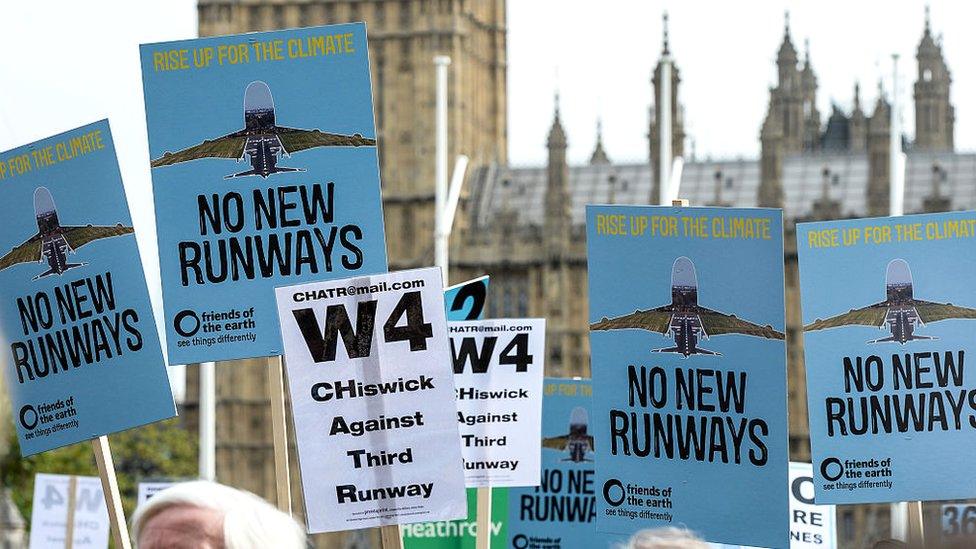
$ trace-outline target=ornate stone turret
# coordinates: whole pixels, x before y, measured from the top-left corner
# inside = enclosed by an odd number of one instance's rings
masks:
[[[916,56],[918,68],[917,80],[914,85],[915,119],[916,132],[915,149],[926,151],[952,151],[954,147],[954,108],[950,101],[951,74],[944,59],[940,40],[936,41],[931,32],[929,14],[929,9],[926,5],[923,35],[918,47]]]
[[[885,216],[890,214],[890,193],[889,154],[890,118],[891,112],[890,105],[887,101],[880,80],[878,86],[878,98],[873,112],[868,122],[867,146],[869,165],[869,178],[867,190],[867,197],[868,215],[873,216]]]
[[[855,83],[854,88],[853,106],[849,121],[849,147],[851,152],[862,152],[866,150],[867,124],[867,120],[861,105],[860,96],[860,88],[859,83]]]
[[[610,164],[610,161],[604,147],[602,140],[602,122],[599,118],[597,121],[597,139],[595,147],[589,161],[590,165],[603,165]]]
[[[668,16],[665,11],[663,18],[662,58],[666,57],[670,58],[671,72],[670,109],[672,130],[671,135],[671,141],[672,159],[684,155],[684,145],[685,133],[683,123],[683,111],[679,99],[680,75],[678,67],[671,56],[669,47]],[[658,126],[663,106],[661,100],[661,79],[662,63],[660,60],[655,68],[652,79],[652,83],[654,91],[654,103],[651,113],[649,132],[650,160],[653,181],[651,198],[651,203],[656,203],[659,196],[660,180],[659,160],[660,154],[660,137]]]
[[[551,254],[561,254],[568,242],[571,219],[570,215],[571,201],[569,193],[569,173],[566,154],[568,144],[565,132],[561,124],[559,108],[559,97],[557,92],[555,98],[554,119],[548,135],[547,143],[548,151],[547,178],[546,183],[544,228],[547,251]]]

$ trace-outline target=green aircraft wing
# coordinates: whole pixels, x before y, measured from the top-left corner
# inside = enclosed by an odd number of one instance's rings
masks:
[[[569,438],[567,434],[559,437],[548,437],[542,439],[542,447],[551,449],[560,450],[564,450],[568,443]]]
[[[36,234],[23,243],[15,247],[0,259],[0,271],[17,264],[23,263],[38,262],[41,260],[41,238],[39,234]]]
[[[781,340],[785,339],[784,334],[776,330],[770,325],[763,326],[723,313],[700,307],[699,316],[703,329],[708,336],[715,336],[727,334],[739,334]]]
[[[352,135],[346,135],[323,132],[319,130],[307,130],[283,127],[276,127],[276,132],[286,152],[290,154],[309,149],[319,147],[348,146],[375,146],[375,139],[366,138],[358,134]]]
[[[812,331],[837,327],[851,325],[860,325],[874,327],[880,327],[884,322],[888,306],[886,302],[882,302],[858,309],[852,309],[848,312],[826,319],[817,319],[812,323],[804,326],[804,331]]]
[[[591,324],[590,329],[595,330],[636,329],[642,329],[663,334],[667,332],[672,314],[670,305],[642,311],[638,309],[634,313],[613,318],[603,317],[600,321]]]
[[[976,319],[976,309],[966,307],[956,306],[950,303],[943,304],[943,303],[917,300],[915,306],[918,314],[923,323],[929,323],[949,319]]]
[[[176,152],[166,152],[160,157],[151,161],[151,167],[155,168],[204,158],[217,158],[238,159],[242,157],[247,138],[242,133],[238,132],[212,140],[206,140],[202,143]]]
[[[62,227],[64,235],[69,245],[73,249],[77,249],[95,240],[125,235],[133,233],[133,228],[118,224],[114,226],[78,226]]]

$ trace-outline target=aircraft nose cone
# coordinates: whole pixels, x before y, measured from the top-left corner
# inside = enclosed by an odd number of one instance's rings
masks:
[[[34,196],[34,203],[35,213],[39,215],[56,211],[55,204],[52,195],[46,187],[41,186],[35,189]]]
[[[578,425],[585,426],[588,424],[588,415],[586,409],[582,407],[576,407],[571,411],[570,418],[570,423],[574,425]]]
[[[689,258],[682,256],[676,259],[672,268],[672,286],[687,287],[697,287],[697,278],[694,265]]]
[[[902,259],[894,259],[887,265],[886,280],[887,284],[908,284],[912,282],[912,276],[910,268],[907,262]]]
[[[270,110],[274,108],[274,103],[269,86],[264,81],[253,81],[247,87],[245,91],[244,102],[245,111],[264,110]]]

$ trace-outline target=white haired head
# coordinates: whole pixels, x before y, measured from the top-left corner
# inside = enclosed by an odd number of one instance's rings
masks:
[[[196,536],[200,542],[205,538],[211,538],[213,547],[225,547],[229,549],[243,549],[273,547],[285,549],[305,549],[306,537],[301,527],[291,518],[252,493],[203,480],[176,484],[156,494],[136,510],[132,520],[132,536],[136,546],[148,549],[173,543],[178,536],[189,540]],[[207,547],[207,543],[202,543],[197,547]]]
[[[641,530],[632,536],[625,547],[629,549],[708,549],[708,544],[703,541],[690,531],[682,528],[670,527]]]

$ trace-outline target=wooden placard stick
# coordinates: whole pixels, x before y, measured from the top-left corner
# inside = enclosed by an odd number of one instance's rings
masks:
[[[281,356],[272,356],[267,358],[268,366],[268,382],[271,404],[276,487],[277,493],[277,505],[278,509],[290,515],[292,514],[292,505],[289,466],[289,454],[287,433],[286,414],[284,398],[283,365],[283,360]]]
[[[382,549],[403,549],[403,543],[399,525],[393,525],[389,526],[384,526],[380,528],[381,544]]]
[[[922,505],[922,501],[908,501],[907,508],[908,519],[907,523],[908,529],[908,542],[910,547],[923,547],[924,541],[924,527]]]
[[[65,543],[65,549],[73,549],[74,528],[75,518],[77,486],[77,478],[74,474],[69,477],[67,500],[66,524]]]
[[[116,549],[131,549],[129,534],[124,514],[113,461],[107,436],[99,436],[91,441],[102,486],[110,523],[112,536]]]
[[[476,549],[490,549],[491,539],[492,492],[490,487],[482,487],[477,489],[476,520]]]

